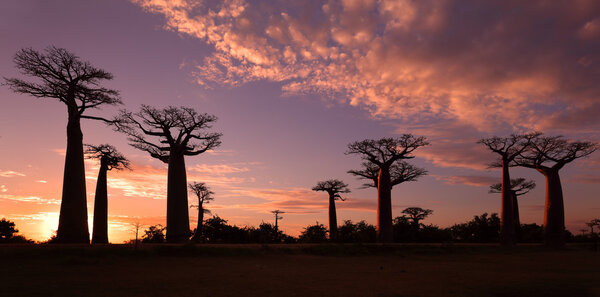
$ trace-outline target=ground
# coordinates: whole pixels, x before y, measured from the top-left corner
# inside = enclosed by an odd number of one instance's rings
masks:
[[[508,250],[492,245],[224,245],[144,245],[136,251],[131,246],[121,245],[88,246],[56,245],[10,246],[4,244],[0,249],[0,296],[383,296],[529,296],[600,296],[600,252],[595,252],[584,246],[569,247],[561,251],[549,250],[541,246],[522,246]]]

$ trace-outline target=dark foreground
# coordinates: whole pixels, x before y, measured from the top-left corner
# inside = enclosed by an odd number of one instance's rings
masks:
[[[301,245],[267,246],[253,245],[191,246],[145,245],[135,252],[131,246],[120,245],[100,246],[0,246],[0,296],[484,296],[600,296],[600,253],[591,251],[585,246],[572,246],[562,251],[551,251],[539,246],[522,246],[506,251],[491,245],[396,245],[390,246],[368,245]]]

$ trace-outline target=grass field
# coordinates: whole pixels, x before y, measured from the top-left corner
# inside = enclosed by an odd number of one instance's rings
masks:
[[[93,246],[60,245],[10,246],[0,246],[0,296],[391,296],[600,296],[600,253],[591,251],[586,246],[572,247],[559,251],[548,250],[540,246],[520,246],[507,251],[493,245],[230,245],[175,246],[171,245],[145,245],[135,252],[131,246],[119,245]]]

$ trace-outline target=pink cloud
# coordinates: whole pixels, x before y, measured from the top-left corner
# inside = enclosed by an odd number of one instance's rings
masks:
[[[215,84],[237,85],[252,81],[267,80],[281,83],[283,92],[291,94],[315,93],[370,110],[374,115],[418,121],[434,118],[450,119],[487,131],[494,131],[498,124],[539,129],[585,127],[599,127],[600,121],[588,112],[599,104],[600,50],[598,42],[600,3],[593,0],[581,0],[576,3],[537,0],[524,2],[490,1],[328,1],[324,4],[309,2],[229,0],[220,2],[187,1],[132,0],[147,11],[164,15],[167,29],[200,39],[213,46],[214,50],[198,67],[194,74],[199,84],[209,87]]]
[[[466,185],[482,187],[488,187],[492,184],[500,182],[500,177],[485,176],[479,175],[463,175],[459,176],[433,176],[437,179],[443,181],[448,184],[455,185]]]

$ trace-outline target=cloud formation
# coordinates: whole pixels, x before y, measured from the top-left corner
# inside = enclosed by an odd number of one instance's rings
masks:
[[[10,171],[4,171],[0,170],[0,177],[5,177],[7,178],[19,176],[25,176],[25,174],[19,172],[8,170]]]
[[[430,119],[456,121],[488,131],[500,125],[541,129],[568,129],[600,126],[600,119],[590,111],[600,109],[600,38],[600,2],[593,0],[561,1],[450,0],[446,1],[377,0],[304,1],[294,2],[279,0],[247,1],[243,0],[201,1],[131,0],[148,11],[164,16],[167,29],[205,41],[215,49],[193,70],[199,84],[209,87],[219,84],[234,85],[263,80],[282,83],[283,92],[293,94],[316,93],[332,99],[369,109],[375,115],[418,123]]]

